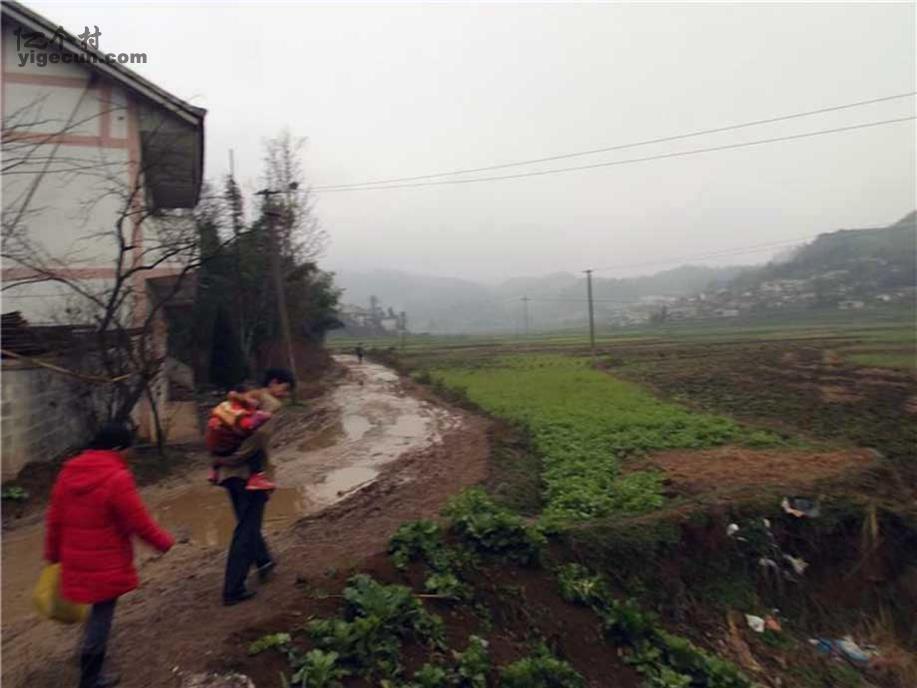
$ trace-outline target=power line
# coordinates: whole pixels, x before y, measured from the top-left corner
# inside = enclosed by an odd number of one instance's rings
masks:
[[[896,118],[798,134],[751,141],[746,142],[643,157],[585,165],[528,172],[515,174],[442,181],[355,188],[324,188],[325,193],[356,191],[366,191],[450,185],[468,184],[548,175],[568,172],[619,166],[649,161],[681,157],[720,151],[801,139],[874,127],[914,120],[917,114],[905,117]],[[313,191],[318,191],[319,187],[313,187]]]
[[[756,245],[723,250],[690,256],[665,260],[609,266],[593,269],[599,272],[665,265],[675,263],[683,264],[687,261],[700,260],[708,258],[733,255],[742,255],[784,246],[794,245],[802,242],[813,241],[819,237],[821,233],[814,236],[807,236]],[[884,229],[888,227],[866,227],[856,229],[865,231]]]
[[[796,244],[800,242],[812,240],[817,237],[808,236],[795,239],[786,240],[742,248],[730,249],[683,258],[678,258],[667,260],[647,262],[636,264],[611,266],[599,268],[595,268],[595,271],[605,272],[606,271],[628,269],[644,267],[649,267],[674,263],[684,263],[684,261],[699,260],[715,257],[734,255],[741,255],[783,246]]]
[[[344,184],[316,186],[311,190],[318,191],[343,190],[427,179],[495,170],[585,156],[659,143],[669,142],[778,122],[900,99],[915,96],[917,92],[910,92],[817,109],[808,111],[708,129],[588,150],[474,168],[468,168],[444,172]]]

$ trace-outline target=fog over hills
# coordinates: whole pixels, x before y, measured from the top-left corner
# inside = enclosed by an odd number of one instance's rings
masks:
[[[417,332],[450,333],[514,332],[524,326],[523,297],[528,297],[530,328],[539,329],[573,326],[585,321],[586,286],[584,274],[556,273],[539,277],[512,278],[494,286],[461,279],[386,270],[364,272],[339,271],[334,278],[343,291],[342,303],[367,307],[372,296],[378,297],[384,309],[391,308],[408,313],[410,331]],[[687,296],[714,283],[724,283],[736,276],[743,268],[735,267],[683,266],[647,276],[621,279],[594,277],[594,295],[596,300],[609,299],[631,302],[643,297],[658,296]]]
[[[665,303],[671,318],[750,317],[780,309],[835,308],[870,308],[911,299],[917,261],[916,212],[887,227],[840,230],[823,234],[794,248],[780,250],[768,263],[755,266],[708,266],[686,265],[639,277],[610,278],[597,271],[593,276],[596,322],[601,325],[643,323]],[[377,269],[369,272],[343,271],[336,274],[336,282],[344,291],[342,303],[366,307],[374,295],[384,309],[407,312],[411,332],[450,333],[501,333],[583,326],[587,319],[585,275],[560,272],[541,276],[512,278],[495,285],[454,278]]]

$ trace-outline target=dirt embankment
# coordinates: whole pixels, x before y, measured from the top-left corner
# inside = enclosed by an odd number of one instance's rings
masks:
[[[160,519],[179,534],[182,542],[163,558],[142,555],[142,588],[120,600],[111,647],[112,664],[123,673],[122,685],[129,687],[176,685],[175,671],[203,671],[220,655],[223,639],[235,631],[261,624],[289,605],[291,597],[302,594],[295,584],[353,566],[384,550],[395,529],[406,520],[436,516],[449,496],[487,477],[487,421],[420,399],[388,369],[371,363],[359,366],[349,358],[341,358],[348,375],[329,396],[317,402],[328,422],[302,435],[290,429],[273,455],[280,487],[267,516],[266,532],[279,564],[277,577],[259,589],[256,599],[227,609],[219,604],[226,545],[232,526],[229,503],[220,490],[202,485],[206,456],[182,480],[144,490],[147,502]],[[7,573],[21,566],[4,549],[3,682],[5,686],[52,687],[77,682],[73,659],[80,629],[38,620],[22,606],[24,576],[17,590],[7,588]],[[40,525],[17,531],[23,543],[14,556],[40,569]]]

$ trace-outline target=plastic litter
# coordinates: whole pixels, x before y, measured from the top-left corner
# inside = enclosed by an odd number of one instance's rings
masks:
[[[726,532],[727,536],[731,537],[735,535],[740,529],[739,525],[735,523],[732,523],[727,526]]]
[[[749,614],[745,614],[746,621],[749,627],[754,631],[758,633],[763,633],[765,629],[765,620],[761,617]]]
[[[814,500],[803,497],[785,497],[780,504],[785,512],[798,518],[817,518],[820,514],[820,507]]]
[[[797,575],[803,575],[810,564],[803,559],[784,554],[784,560],[790,564]]]
[[[834,646],[833,641],[821,638],[810,638],[809,642],[819,654],[828,655],[832,654],[834,650]]]
[[[835,645],[843,656],[849,661],[857,665],[867,665],[870,659],[875,653],[868,651],[861,647],[848,636],[835,642]]]
[[[846,660],[856,667],[862,668],[868,666],[871,660],[879,655],[877,648],[871,646],[861,647],[849,635],[841,639],[810,638],[809,642],[819,654],[837,656]]]

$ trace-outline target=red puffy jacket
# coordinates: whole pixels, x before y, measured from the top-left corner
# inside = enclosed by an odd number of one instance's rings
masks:
[[[82,603],[94,603],[115,598],[136,588],[140,582],[133,564],[132,535],[136,535],[160,551],[167,551],[174,543],[173,538],[150,517],[139,496],[132,474],[118,452],[103,450],[88,450],[65,463],[54,486],[46,521],[45,558],[52,563],[60,562],[62,567],[62,596],[72,601]]]

